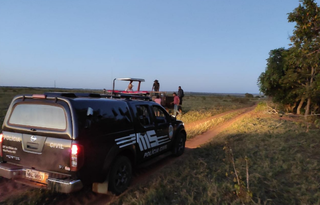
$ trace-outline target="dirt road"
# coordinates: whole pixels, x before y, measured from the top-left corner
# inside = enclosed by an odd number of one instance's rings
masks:
[[[187,157],[191,150],[207,142],[211,139],[234,123],[236,121],[241,119],[247,113],[253,110],[256,106],[251,106],[253,107],[244,108],[227,112],[202,120],[188,124],[186,124],[186,128],[198,125],[198,124],[218,118],[228,114],[232,112],[240,112],[238,116],[228,121],[223,123],[207,132],[192,139],[186,142],[186,153],[179,158]],[[79,192],[66,195],[67,194],[62,194],[56,197],[55,201],[49,201],[45,204],[76,204],[106,204],[116,199],[116,197],[111,195],[103,195],[92,193],[90,189],[85,189]],[[147,167],[138,169],[135,173],[132,184],[130,189],[134,189],[135,185],[142,183],[146,180],[153,174],[176,160],[176,158],[169,157],[165,157],[152,166]],[[0,202],[2,202],[9,198],[14,197],[22,193],[29,192],[32,188],[0,177]]]

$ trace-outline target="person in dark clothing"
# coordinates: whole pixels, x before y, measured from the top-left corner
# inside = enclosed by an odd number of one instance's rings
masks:
[[[152,89],[152,91],[154,91],[158,92],[160,88],[160,84],[157,79],[156,81],[155,79]]]
[[[182,100],[184,96],[184,92],[182,88],[181,87],[180,85],[178,88],[178,92],[177,96],[179,97],[180,101],[179,105],[182,105]]]

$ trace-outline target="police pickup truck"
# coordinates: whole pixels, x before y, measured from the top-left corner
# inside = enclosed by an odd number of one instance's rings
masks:
[[[85,185],[92,186],[92,191],[106,194],[110,191],[117,195],[125,191],[130,184],[133,169],[139,165],[144,164],[157,156],[171,154],[178,156],[184,153],[186,133],[183,123],[167,113],[164,108],[147,97],[126,94],[108,95],[76,93],[46,93],[31,95],[19,95],[12,100],[4,120],[0,137],[0,176],[6,178],[29,185],[49,189],[63,193],[68,193],[80,190]]]

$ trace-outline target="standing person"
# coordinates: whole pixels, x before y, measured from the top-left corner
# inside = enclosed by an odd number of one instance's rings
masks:
[[[180,100],[179,106],[180,105],[182,105],[182,98],[184,97],[184,93],[183,88],[182,90],[180,85],[178,88],[178,96]]]
[[[132,87],[133,88],[132,82],[131,84],[130,82],[126,90],[124,91],[133,91]]]
[[[152,87],[152,91],[154,91],[158,92],[160,88],[160,84],[158,80],[155,80]]]
[[[172,104],[173,102],[174,106],[173,114],[175,117],[177,113],[180,114],[180,111],[178,109],[180,101],[180,100],[176,93],[174,91],[173,96],[174,98]]]

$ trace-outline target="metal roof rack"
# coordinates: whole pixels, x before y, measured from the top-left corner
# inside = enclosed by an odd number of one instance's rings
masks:
[[[48,93],[43,93],[46,95],[52,97],[69,97],[71,98],[84,97],[101,98],[101,95],[100,94],[92,93],[77,93],[61,92],[46,92]]]
[[[48,92],[43,94],[47,97],[63,97],[76,98],[80,97],[99,98],[109,98],[122,99],[120,98],[131,100],[135,100],[137,99],[142,100],[146,100],[150,101],[152,100],[151,97],[145,95],[130,93],[114,93],[113,95],[107,94],[86,93],[78,93],[60,92]]]
[[[149,96],[142,94],[144,95],[139,94],[123,93],[114,93],[111,97],[110,95],[106,95],[102,94],[101,96],[103,97],[107,96],[105,97],[111,98],[118,99],[122,98],[130,100],[145,100],[152,101],[152,98]]]

